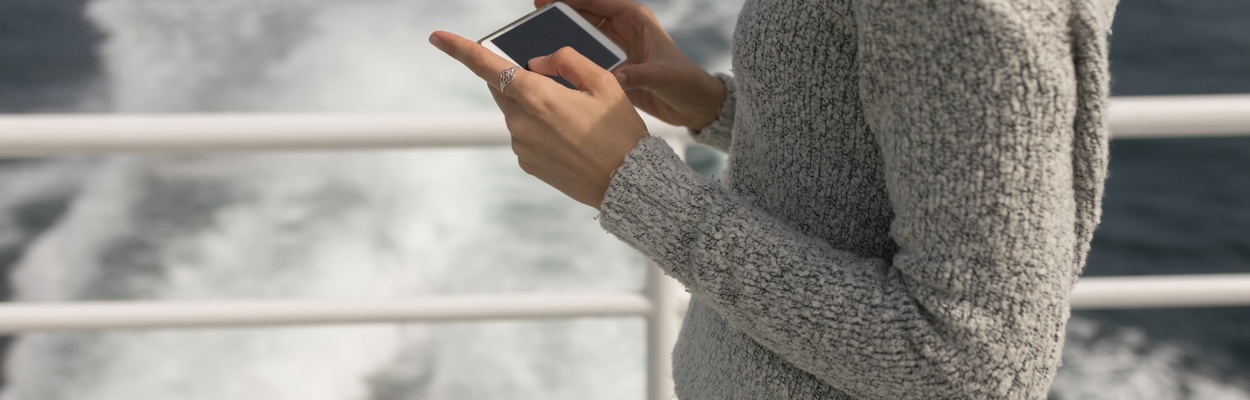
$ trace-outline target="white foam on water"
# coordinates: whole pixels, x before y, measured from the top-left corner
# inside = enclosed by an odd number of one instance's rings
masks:
[[[90,5],[89,15],[108,35],[101,51],[112,87],[112,101],[119,112],[243,110],[329,110],[338,111],[411,110],[427,112],[487,109],[492,104],[480,81],[427,43],[428,34],[437,28],[457,32],[472,38],[478,32],[490,32],[492,26],[529,10],[527,1],[469,0],[451,2],[379,0],[365,1],[297,0],[238,0],[159,2],[136,0],[97,0]]]
[[[75,200],[67,217],[30,248],[14,277],[21,301],[50,301],[66,299],[320,297],[373,297],[414,286],[407,272],[378,260],[387,255],[375,245],[371,220],[380,218],[372,208],[358,206],[373,200],[373,194],[351,185],[364,180],[359,167],[317,168],[316,156],[257,159],[243,157],[227,160],[195,157],[115,158],[101,166]],[[368,393],[365,381],[343,379],[343,371],[365,371],[390,358],[400,337],[390,329],[338,327],[306,330],[189,332],[162,332],[26,335],[18,341],[9,359],[5,398],[60,399],[184,398],[191,399],[267,397],[317,399],[362,398]],[[319,387],[295,384],[306,379],[327,383]]]
[[[1062,400],[1096,399],[1109,400],[1250,400],[1250,381],[1229,377],[1220,377],[1189,348],[1178,343],[1152,339],[1136,328],[1114,327],[1083,318],[1072,318],[1069,323],[1067,343],[1064,349],[1064,365],[1060,369],[1051,393],[1056,398]]]
[[[591,210],[572,204],[557,192],[504,169],[516,167],[482,160],[507,159],[507,151],[476,152],[452,150],[418,154],[389,152],[363,154],[112,158],[90,175],[65,218],[30,247],[14,277],[21,301],[84,299],[327,298],[396,298],[430,293],[551,290],[637,291],[642,278],[642,260],[598,230]],[[9,357],[5,399],[198,399],[239,398],[300,399],[382,398],[383,391],[450,394],[423,398],[494,398],[518,390],[555,398],[629,396],[617,386],[586,386],[586,379],[632,383],[636,393],[641,391],[641,328],[636,321],[599,323],[465,325],[431,330],[418,326],[25,335]],[[622,368],[595,369],[580,374],[581,365],[625,365],[633,374],[608,376]],[[407,387],[394,376],[419,378],[420,386]]]
[[[28,161],[4,164],[0,171],[0,210],[5,211],[0,213],[0,252],[18,252],[39,233],[45,219],[55,218],[58,206],[74,195],[81,177],[92,165],[91,160],[86,158],[71,158],[53,162]]]

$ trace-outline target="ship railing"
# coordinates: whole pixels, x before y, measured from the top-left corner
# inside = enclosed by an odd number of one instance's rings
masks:
[[[680,285],[651,265],[644,293],[532,293],[431,296],[359,300],[292,300],[14,302],[0,305],[0,332],[14,333],[44,331],[193,328],[370,323],[417,323],[574,318],[643,317],[647,326],[647,397],[654,400],[673,397],[669,357],[689,298]],[[0,116],[0,157],[45,157],[77,154],[392,149],[505,146],[511,142],[498,113],[465,114],[241,114],[145,115],[123,114],[95,115],[68,114]],[[1170,138],[1250,136],[1250,94],[1186,96],[1117,97],[1111,100],[1108,118],[1113,138]],[[1220,274],[1089,277],[1079,280],[1070,300],[1074,309],[1210,307],[1250,306],[1250,274]],[[648,120],[652,133],[665,138],[681,155],[691,143],[683,130]]]

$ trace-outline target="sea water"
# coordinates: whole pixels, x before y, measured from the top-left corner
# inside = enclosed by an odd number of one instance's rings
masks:
[[[400,298],[430,294],[547,291],[636,292],[642,290],[646,261],[597,227],[593,212],[520,172],[508,149],[259,154],[74,157],[8,162],[0,166],[0,261],[7,262],[14,301],[297,298]],[[530,2],[513,0],[416,1],[246,0],[93,0],[51,4],[23,1],[0,7],[0,24],[50,22],[40,37],[58,45],[31,49],[0,36],[0,60],[33,54],[44,55],[32,64],[0,61],[0,103],[12,111],[75,112],[353,111],[442,112],[491,110],[491,100],[478,79],[425,42],[431,30],[450,30],[474,39],[530,10]],[[13,342],[5,361],[4,400],[314,399],[642,399],[644,383],[643,324],[635,318],[544,322],[96,332],[22,335]],[[1250,343],[1244,336],[1178,332],[1144,323],[1158,318],[1122,313],[1085,313],[1074,317],[1054,397],[1064,399],[1250,399],[1250,385],[1240,377],[1250,356],[1227,352]],[[1184,252],[1177,238],[1123,227],[1145,225],[1163,232],[1181,229],[1150,213],[1151,207],[1216,209],[1236,227],[1249,228],[1241,208],[1219,202],[1250,198],[1244,190],[1228,189],[1195,200],[1125,195],[1157,159],[1202,172],[1201,158],[1162,152],[1154,144],[1117,142],[1104,233],[1100,232],[1089,270],[1128,273],[1187,272],[1148,254]],[[740,0],[660,0],[647,2],[687,52],[709,69],[727,71],[729,38]],[[1245,240],[1194,239],[1213,244],[1221,270],[1246,270]],[[1179,148],[1225,150],[1224,160],[1250,159],[1245,141],[1183,141]],[[1245,310],[1200,310],[1208,319],[1194,323],[1242,333],[1250,323],[1227,322]],[[1171,313],[1172,326],[1190,317]]]

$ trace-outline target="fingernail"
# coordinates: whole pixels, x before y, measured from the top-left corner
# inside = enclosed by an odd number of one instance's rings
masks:
[[[548,56],[541,56],[530,59],[527,64],[528,65],[533,65],[533,63],[541,61],[547,57]]]
[[[443,50],[443,44],[444,44],[442,39],[433,34],[429,37],[429,42],[438,49]]]
[[[621,72],[615,72],[614,74],[616,78],[621,85],[626,85],[628,80],[628,76],[625,73]]]

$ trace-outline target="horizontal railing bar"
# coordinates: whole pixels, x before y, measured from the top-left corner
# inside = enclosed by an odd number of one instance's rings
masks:
[[[96,115],[76,114],[0,115],[0,156],[41,156],[82,153],[205,152],[232,151],[327,150],[478,146],[503,146],[511,143],[502,118],[496,111],[464,114],[194,114],[112,114]],[[1109,115],[1110,128],[1116,138],[1148,138],[1250,135],[1250,95],[1119,97],[1112,99]],[[647,118],[652,133],[663,136],[680,136],[684,130]]]
[[[1114,97],[1110,103],[1108,120],[1113,136],[1117,138],[1156,138],[1250,136],[1250,95],[1232,95],[1147,96]]]
[[[305,300],[162,302],[140,301],[110,302],[9,303],[0,307],[0,332],[57,331],[119,329],[192,328],[294,325],[480,321],[502,320],[644,316],[652,310],[648,300],[642,295],[515,294],[511,295],[454,295],[388,300]]]
[[[1198,275],[1161,275],[1122,277],[1094,277],[1084,278],[1075,286],[1071,299],[1073,309],[1121,309],[1219,307],[1250,306],[1250,274],[1202,274]]]
[[[113,114],[17,115],[0,117],[0,156],[35,156],[82,153],[134,152],[193,152],[366,149],[477,146],[503,146],[511,142],[502,118],[498,113],[446,114],[163,114],[153,115]]]
[[[76,114],[0,115],[0,156],[25,157],[68,154],[119,153],[257,151],[395,149],[457,147],[508,146],[511,140],[501,115],[496,112],[440,114],[337,114],[333,113],[283,114],[104,114],[96,115]],[[647,122],[653,134],[664,136],[680,135],[685,131],[648,118]]]
[[[335,300],[289,300],[196,302],[174,301],[163,302],[143,301],[111,302],[21,303],[0,304],[0,332],[56,331],[120,329],[194,328],[339,324],[443,322],[564,318],[621,317],[649,315],[653,306],[642,295],[526,294],[506,295],[450,295],[408,299],[355,301]],[[1135,277],[1094,277],[1081,279],[1073,292],[1071,302],[1073,309],[1125,309],[1250,306],[1250,274],[1213,274],[1209,275],[1164,275]]]

